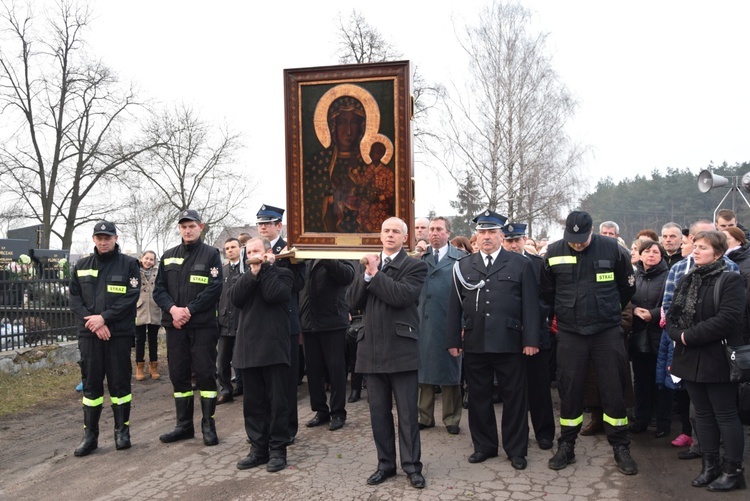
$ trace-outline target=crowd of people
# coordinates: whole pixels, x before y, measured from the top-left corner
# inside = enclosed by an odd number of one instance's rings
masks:
[[[76,263],[70,288],[71,308],[79,320],[85,434],[74,455],[85,456],[97,449],[106,375],[115,421],[115,443],[118,450],[130,448],[131,346],[136,345],[136,380],[159,378],[156,333],[160,325],[166,330],[169,377],[174,389],[176,427],[159,437],[164,444],[194,438],[194,393],[200,394],[202,440],[207,447],[219,443],[214,417],[216,407],[240,397],[250,452],[236,464],[240,470],[264,465],[271,473],[287,468],[287,450],[298,432],[297,393],[302,345],[313,417],[305,426],[339,430],[346,424],[346,384],[351,371],[350,403],[359,399],[365,383],[378,465],[366,483],[375,486],[396,475],[399,463],[413,488],[423,488],[420,431],[436,426],[435,400],[441,394],[443,426],[448,434],[460,435],[463,409],[468,409],[468,429],[474,451],[467,462],[477,464],[498,456],[500,446],[514,469],[526,469],[531,425],[537,446],[546,450],[555,447],[556,430],[551,391],[555,380],[560,398],[559,435],[549,468],[557,471],[576,461],[575,446],[578,436],[605,432],[618,469],[625,476],[639,473],[630,451],[629,433],[644,433],[653,425],[655,439],[670,437],[673,408],[681,414],[681,429],[671,444],[683,448],[678,459],[702,459],[702,469],[691,484],[717,492],[744,488],[744,435],[737,407],[737,383],[731,383],[723,346],[749,343],[750,242],[731,211],[720,211],[716,221],[700,220],[685,229],[673,222],[664,223],[660,233],[643,229],[628,248],[613,220],[600,223],[597,233],[590,214],[574,210],[567,217],[562,240],[537,242],[526,236],[526,227],[489,209],[476,216],[473,236],[452,236],[449,218],[417,218],[413,237],[404,221],[391,216],[380,223],[381,252],[367,254],[359,262],[337,259],[291,260],[281,233],[284,209],[263,205],[257,215],[259,238],[243,234],[223,242],[224,257],[200,238],[204,227],[197,210],[184,210],[178,219],[182,242],[158,258],[149,250],[137,261],[120,252],[115,224],[99,221],[93,229],[94,254]],[[493,405],[503,402],[500,435]],[[149,366],[145,366],[145,342],[149,345]],[[392,409],[394,399],[399,423],[395,425]],[[401,463],[396,456],[396,426]],[[584,427],[584,411],[592,416]]]

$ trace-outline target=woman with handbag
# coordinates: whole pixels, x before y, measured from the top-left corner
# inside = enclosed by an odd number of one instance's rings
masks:
[[[715,231],[703,231],[695,235],[693,255],[695,266],[678,284],[670,307],[667,313],[667,332],[675,344],[671,373],[683,380],[695,407],[697,431],[701,441],[703,467],[701,473],[691,483],[697,487],[707,486],[710,491],[727,491],[746,487],[742,462],[744,447],[744,435],[737,408],[738,384],[729,382],[730,369],[724,344],[732,346],[742,344],[742,328],[746,302],[744,284],[741,276],[736,273],[724,273],[727,264],[722,257],[727,249],[726,235]],[[719,457],[721,441],[725,451],[722,464]]]
[[[657,390],[656,377],[657,358],[661,336],[660,319],[660,312],[668,269],[665,259],[666,251],[657,241],[646,239],[639,242],[638,253],[640,258],[636,265],[636,292],[631,299],[633,314],[632,332],[630,338],[630,353],[633,369],[635,408],[635,420],[629,427],[629,431],[636,433],[646,431],[652,416],[656,414],[657,425],[656,438],[666,437],[670,434],[671,414],[671,406],[663,405],[662,390]]]

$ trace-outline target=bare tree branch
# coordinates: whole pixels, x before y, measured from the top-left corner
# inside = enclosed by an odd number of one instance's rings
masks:
[[[404,56],[396,48],[387,41],[377,28],[370,25],[362,14],[356,10],[352,10],[349,18],[344,20],[340,12],[338,18],[338,60],[341,64],[382,62],[397,60]],[[412,94],[414,98],[413,132],[416,156],[420,157],[429,147],[426,142],[430,139],[437,139],[437,135],[427,126],[429,122],[431,113],[440,102],[445,92],[444,86],[438,83],[427,83],[415,66],[412,82]]]
[[[29,209],[29,214],[44,226],[43,244],[49,245],[50,235],[61,237],[63,247],[69,248],[76,228],[106,214],[105,208],[112,205],[95,199],[101,183],[118,183],[120,173],[127,163],[158,144],[126,140],[126,126],[140,106],[132,89],[122,90],[116,75],[102,63],[88,59],[84,36],[92,15],[85,1],[59,0],[42,20],[36,20],[30,7],[22,12],[13,2],[3,1],[0,13],[0,106],[5,122],[0,139],[0,178],[16,201]]]
[[[157,206],[161,213],[167,214],[172,229],[180,211],[190,208],[198,210],[207,226],[207,233],[221,225],[232,225],[238,221],[232,211],[254,190],[255,183],[250,182],[234,167],[235,155],[242,146],[239,135],[225,127],[216,127],[200,119],[191,108],[184,105],[170,111],[164,111],[155,117],[147,124],[145,132],[151,143],[159,143],[159,147],[148,151],[145,155],[132,159],[129,163],[150,188],[151,198],[158,201]]]
[[[403,55],[391,45],[375,27],[371,26],[360,12],[353,9],[348,19],[344,21],[340,12],[338,17],[339,47],[337,54],[340,64],[369,63],[398,60]]]
[[[441,126],[440,142],[445,149],[429,148],[433,156],[459,185],[459,203],[480,193],[487,207],[504,213],[511,221],[528,222],[530,234],[534,225],[556,220],[560,211],[575,200],[579,166],[586,149],[571,142],[565,131],[566,124],[574,115],[576,103],[554,70],[545,52],[546,34],[531,34],[527,29],[530,18],[529,11],[518,4],[496,2],[481,13],[477,25],[465,27],[465,34],[458,40],[469,59],[469,80],[464,89],[454,85],[450,93],[445,93],[441,102],[444,114]],[[466,192],[466,175],[476,181],[471,193]]]

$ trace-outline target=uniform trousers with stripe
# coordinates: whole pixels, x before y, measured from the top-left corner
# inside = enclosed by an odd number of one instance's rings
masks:
[[[175,393],[184,393],[192,391],[192,385],[191,378],[194,373],[198,388],[203,392],[217,392],[216,371],[218,333],[218,326],[193,329],[177,329],[173,327],[166,327],[167,351],[169,374]]]
[[[561,433],[559,442],[574,443],[581,428],[583,420],[583,405],[589,359],[592,361],[597,377],[598,387],[604,415],[604,429],[611,446],[629,445],[627,434],[627,417],[624,397],[627,377],[626,366],[627,362],[622,327],[616,326],[591,335],[583,335],[559,327],[557,337],[558,343],[557,362],[559,374],[558,386],[561,403],[560,408]]]
[[[110,398],[117,399],[131,395],[131,379],[132,375],[131,354],[133,335],[113,335],[110,339],[105,341],[95,337],[81,337],[78,341],[78,345],[81,355],[80,365],[83,385],[83,397],[92,402],[104,396],[104,380],[106,376]]]

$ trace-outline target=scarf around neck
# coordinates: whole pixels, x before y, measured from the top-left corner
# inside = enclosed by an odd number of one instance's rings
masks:
[[[153,267],[146,269],[148,268],[141,267],[141,271],[147,280],[150,280],[152,275],[153,274],[156,267],[157,266],[151,266]]]
[[[694,325],[694,317],[696,310],[696,304],[698,293],[704,279],[722,273],[726,268],[726,261],[721,257],[714,262],[708,265],[695,267],[681,279],[675,290],[672,303],[666,315],[668,324],[676,327],[680,329],[686,329]]]

